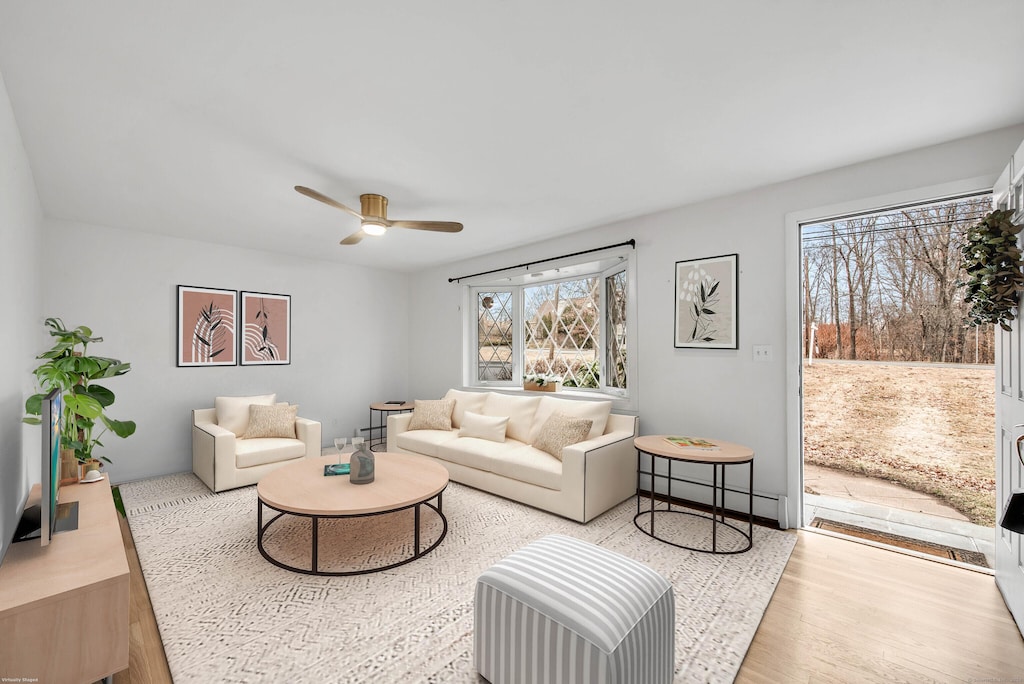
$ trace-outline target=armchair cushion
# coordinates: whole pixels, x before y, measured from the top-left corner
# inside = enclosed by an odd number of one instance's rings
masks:
[[[252,403],[249,407],[249,424],[241,439],[266,438],[296,438],[295,423],[298,405],[277,404],[270,407]]]
[[[276,394],[267,394],[265,395],[243,396],[224,396],[215,398],[216,423],[234,433],[236,437],[241,437],[246,431],[249,421],[249,406],[253,404],[272,406],[276,400]]]
[[[273,463],[284,462],[292,459],[301,458],[306,455],[306,446],[293,438],[253,438],[236,442],[235,455],[235,468],[248,468]]]

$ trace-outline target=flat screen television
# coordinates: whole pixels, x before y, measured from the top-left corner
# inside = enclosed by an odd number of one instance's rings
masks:
[[[39,539],[42,546],[48,545],[56,532],[77,529],[78,523],[78,503],[59,504],[61,435],[63,424],[63,401],[61,391],[57,388],[43,397],[41,409],[40,503],[25,508],[12,541],[17,542]]]

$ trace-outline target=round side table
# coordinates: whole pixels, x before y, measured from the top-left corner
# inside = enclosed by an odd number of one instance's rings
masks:
[[[386,440],[387,418],[391,413],[401,413],[412,411],[416,405],[412,402],[407,402],[400,404],[378,402],[369,404],[370,412],[369,447],[370,451],[379,451],[386,447]],[[375,414],[379,419],[378,423],[374,421]]]
[[[677,547],[699,552],[718,554],[734,554],[744,552],[752,548],[753,524],[753,467],[754,451],[748,447],[719,440],[703,440],[714,444],[714,448],[683,447],[670,443],[667,435],[650,435],[635,438],[634,443],[637,453],[638,488],[637,493],[637,513],[634,518],[634,523],[638,529],[654,538]],[[672,476],[672,466],[674,462],[681,462],[711,465],[713,473],[712,492],[712,509],[711,516],[671,507],[671,483],[689,481]],[[658,536],[655,531],[655,515],[666,513],[687,515],[712,520],[712,541],[710,549],[685,545]],[[725,466],[747,464],[749,468],[748,519],[748,530],[745,532],[725,519]],[[746,540],[746,545],[741,548],[721,551],[718,547],[718,529],[720,525],[729,528]],[[657,478],[666,479],[667,508],[655,508],[655,485]],[[640,475],[650,475],[650,506],[648,510],[641,510]],[[642,469],[642,453],[651,457],[651,470],[646,472]],[[656,463],[660,460],[667,462],[667,474],[657,473]],[[649,530],[642,527],[640,522],[643,517],[649,517]]]

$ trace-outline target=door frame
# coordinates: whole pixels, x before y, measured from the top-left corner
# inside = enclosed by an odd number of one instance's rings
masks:
[[[878,211],[910,204],[933,201],[952,196],[977,192],[990,192],[998,175],[994,173],[935,185],[864,198],[787,213],[785,219],[786,346],[787,492],[785,506],[780,505],[779,517],[781,526],[801,528],[808,522],[803,519],[804,481],[802,378],[802,335],[803,331],[802,262],[800,224],[858,213]]]

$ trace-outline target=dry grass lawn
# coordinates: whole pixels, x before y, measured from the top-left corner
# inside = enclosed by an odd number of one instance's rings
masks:
[[[884,363],[831,362],[816,360],[812,366],[804,365],[804,446],[806,462],[880,478],[941,498],[979,525],[995,526],[994,456],[995,452],[994,369],[990,366],[899,365]]]

